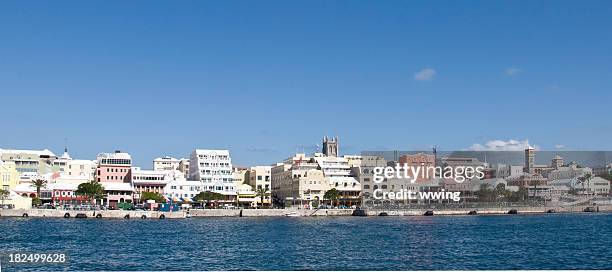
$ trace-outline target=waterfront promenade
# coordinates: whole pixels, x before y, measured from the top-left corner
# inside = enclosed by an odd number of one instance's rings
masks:
[[[167,212],[151,211],[133,211],[113,210],[91,211],[42,209],[8,209],[0,211],[0,217],[30,217],[75,218],[79,214],[84,214],[87,218],[104,219],[181,219],[191,217],[299,217],[322,216],[353,216],[354,209],[319,209],[315,210],[301,209],[192,209],[188,211]],[[511,210],[516,210],[516,214],[562,213],[579,213],[587,211],[592,212],[612,212],[612,205],[591,206],[581,205],[579,206],[554,206],[532,207],[496,207],[486,208],[420,209],[388,210],[380,209],[363,210],[367,216],[378,216],[382,215],[393,216],[425,216],[429,211],[430,215],[441,216],[464,215],[502,215],[509,214]]]

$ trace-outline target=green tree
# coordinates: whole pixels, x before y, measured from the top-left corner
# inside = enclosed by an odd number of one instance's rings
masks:
[[[47,184],[47,181],[43,179],[38,178],[33,181],[32,182],[32,186],[36,187],[36,197],[40,199],[41,195],[41,188],[45,188]]]
[[[324,193],[324,199],[330,200],[331,205],[334,206],[334,201],[336,201],[339,199],[340,195],[339,191],[335,188],[332,188]]]
[[[514,198],[518,201],[519,201],[523,202],[527,200],[529,195],[528,189],[524,186],[520,186],[518,191],[514,193],[515,197]]]
[[[509,197],[509,192],[510,191],[506,190],[506,185],[502,183],[499,183],[495,188],[494,192],[496,199],[496,200],[501,198],[502,199],[508,199]]]
[[[271,194],[264,188],[258,188],[256,191],[256,196],[260,197],[260,201],[262,206],[264,206],[264,201],[265,197],[269,196]]]
[[[148,200],[153,200],[157,203],[165,203],[166,201],[164,197],[160,194],[155,192],[143,192],[140,198],[142,202],[146,202]]]
[[[37,197],[36,197],[32,199],[32,205],[36,207],[41,205],[42,203],[41,199]]]
[[[4,206],[4,202],[6,197],[10,196],[10,191],[8,190],[0,189],[0,198],[2,201],[2,206]]]
[[[224,196],[222,194],[208,191],[204,191],[197,194],[194,198],[195,201],[202,202],[202,203],[206,202],[207,206],[212,201],[220,200],[224,199]]]
[[[490,185],[488,184],[481,184],[479,189],[476,193],[478,198],[478,201],[484,202],[488,202],[491,201],[492,197],[495,193],[494,191],[490,189]]]
[[[90,181],[90,182],[79,184],[76,191],[75,192],[76,195],[80,195],[85,197],[86,199],[90,201],[95,205],[95,200],[98,199],[102,199],[104,196],[104,190],[103,186],[99,183],[95,181]]]

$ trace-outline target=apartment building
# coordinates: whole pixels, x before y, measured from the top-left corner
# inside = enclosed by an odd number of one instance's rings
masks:
[[[225,202],[233,202],[236,197],[236,188],[233,179],[231,156],[228,150],[213,150],[195,149],[190,156],[189,171],[189,179],[192,180],[200,181],[202,186],[202,191],[209,191],[219,193],[226,196]]]

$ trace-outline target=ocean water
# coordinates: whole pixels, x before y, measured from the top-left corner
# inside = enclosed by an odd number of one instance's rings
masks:
[[[111,270],[450,270],[507,269],[612,269],[612,214],[588,214],[555,214],[500,216],[371,217],[251,218],[194,218],[182,220],[147,220],[8,218],[0,218],[2,271]],[[7,263],[6,255],[10,252],[63,252],[69,257],[65,264],[48,265],[16,264]]]

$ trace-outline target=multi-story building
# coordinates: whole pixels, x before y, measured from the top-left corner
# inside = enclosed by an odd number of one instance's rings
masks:
[[[98,154],[97,158],[96,179],[105,188],[106,197],[104,201],[106,205],[117,208],[119,203],[128,202],[133,202],[133,194],[131,166],[132,161],[130,154],[119,151],[115,151],[115,153],[104,153]]]
[[[204,191],[204,187],[201,181],[197,180],[175,179],[177,180],[172,180],[167,183],[164,189],[163,194],[169,201],[174,202],[191,203],[195,201],[194,199],[197,194]]]
[[[233,180],[232,166],[230,154],[228,150],[209,150],[197,149],[192,152],[190,159],[189,176],[189,180],[196,180],[201,182],[202,191],[209,191],[222,194],[226,197],[224,202],[234,202],[236,195],[236,189]]]
[[[378,167],[387,167],[387,161],[383,157],[379,156],[364,156],[361,161],[361,164],[356,171],[357,177],[362,186],[362,196],[366,198],[373,196],[373,191],[380,188],[383,184],[386,188],[389,185],[385,184],[376,183],[374,181],[374,169]],[[388,182],[385,178],[382,183]]]
[[[260,191],[258,190],[263,189],[269,194],[263,198],[263,204],[260,196],[257,197],[257,206],[266,205],[271,205],[271,166],[252,166],[246,173],[246,178],[249,185],[253,188],[255,192]]]
[[[340,196],[338,202],[342,205],[357,205],[360,201],[361,183],[356,179],[348,162],[348,158],[329,156],[320,153],[316,153],[314,157],[306,157],[305,154],[298,154],[271,168],[271,176],[272,197],[275,205],[288,206],[294,206],[299,205],[305,208],[312,208],[321,203],[324,199],[325,192],[333,188],[338,189]]]
[[[0,159],[0,189],[6,190],[10,190],[15,188],[19,183],[19,173],[16,169],[14,162],[5,162]]]
[[[52,152],[47,149],[41,150],[18,150],[0,149],[0,160],[7,162],[15,162],[15,168],[20,174],[31,174],[42,175],[54,172],[59,168],[53,165],[53,163],[58,157]]]
[[[138,201],[142,195],[143,192],[147,192],[158,193],[162,195],[165,193],[165,189],[168,183],[175,180],[184,180],[183,174],[176,170],[143,170],[138,167],[132,167],[131,173],[133,174],[131,178],[135,193],[134,198]]]
[[[97,163],[96,176],[98,182],[108,182],[131,183],[131,162],[132,164],[131,156],[127,153],[117,151],[114,153],[104,153],[98,154],[97,159]]]
[[[166,170],[178,170],[180,162],[180,160],[172,157],[167,156],[163,157],[157,158],[153,160],[153,170],[159,171]]]
[[[81,178],[85,180],[90,181],[94,180],[95,175],[97,166],[97,160],[70,160],[67,164],[64,171],[63,170],[62,176],[70,177]]]
[[[560,166],[553,170],[548,173],[548,178],[552,180],[561,179],[570,179],[580,177],[588,174],[592,175],[593,172],[591,168],[587,167],[580,167],[576,162],[572,162],[567,166]]]

